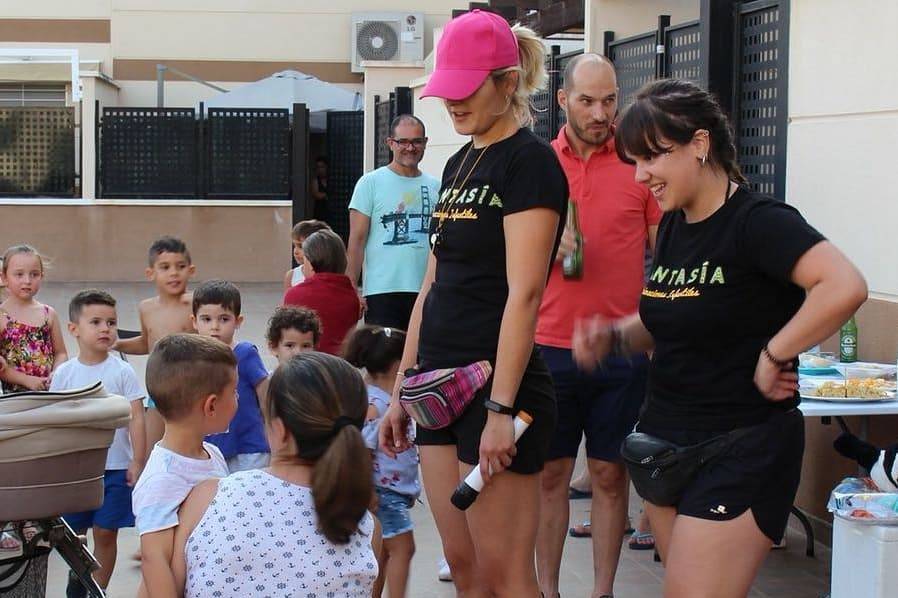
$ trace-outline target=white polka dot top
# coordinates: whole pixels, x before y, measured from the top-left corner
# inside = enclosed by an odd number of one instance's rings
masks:
[[[371,544],[374,522],[371,513],[365,513],[357,531],[344,546],[330,542],[317,528],[313,498],[309,488],[288,483],[261,470],[237,472],[220,480],[217,493],[186,543],[186,577],[185,597],[220,598],[238,596],[312,598],[370,597],[378,568]]]

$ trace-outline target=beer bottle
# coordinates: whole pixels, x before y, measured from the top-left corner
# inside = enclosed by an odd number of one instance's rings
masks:
[[[575,246],[574,250],[563,258],[563,278],[570,280],[577,280],[582,279],[583,273],[583,238],[580,230],[576,204],[569,199],[568,203],[567,222],[567,227],[574,233],[575,239]]]
[[[854,363],[857,359],[858,331],[854,315],[840,328],[840,362],[845,363]]]

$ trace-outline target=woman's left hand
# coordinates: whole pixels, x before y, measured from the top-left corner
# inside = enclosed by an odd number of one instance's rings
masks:
[[[514,439],[514,422],[512,417],[508,415],[503,415],[490,411],[487,416],[487,420],[481,436],[479,451],[480,460],[479,465],[484,482],[488,483],[492,475],[496,475],[507,468],[511,463],[516,451]]]
[[[768,358],[762,351],[758,359],[754,376],[754,384],[767,399],[773,401],[781,401],[793,398],[798,388],[798,374],[788,369],[783,369]],[[790,368],[792,364],[787,364],[786,368]]]

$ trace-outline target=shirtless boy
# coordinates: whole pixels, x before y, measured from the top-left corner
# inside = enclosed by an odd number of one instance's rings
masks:
[[[191,322],[193,294],[187,292],[188,281],[196,272],[185,243],[176,237],[164,236],[154,242],[148,251],[149,266],[146,270],[147,279],[155,283],[157,296],[142,301],[139,305],[141,332],[139,336],[118,341],[114,348],[126,354],[147,355],[157,342],[169,334],[195,331]],[[147,452],[152,451],[153,446],[161,439],[164,432],[164,423],[150,396],[147,402],[146,424],[147,434]]]

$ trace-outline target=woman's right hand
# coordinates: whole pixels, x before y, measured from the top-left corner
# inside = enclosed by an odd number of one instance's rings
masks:
[[[49,377],[40,377],[28,375],[26,376],[21,385],[33,391],[43,391],[49,388]]]
[[[408,429],[409,417],[397,400],[393,400],[390,405],[381,423],[379,430],[379,444],[382,450],[388,455],[393,458],[399,453],[411,448],[411,443],[408,437]]]
[[[598,314],[589,318],[576,320],[572,340],[572,348],[574,360],[582,370],[591,371],[608,356],[611,351],[612,333],[612,324]]]

